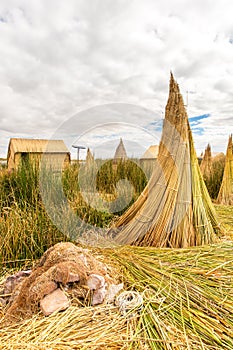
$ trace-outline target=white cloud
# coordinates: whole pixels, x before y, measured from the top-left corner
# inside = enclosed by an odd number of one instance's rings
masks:
[[[140,126],[148,125],[155,119],[161,118],[167,100],[169,71],[172,69],[185,97],[187,91],[193,91],[188,94],[189,104],[188,109],[190,117],[210,113],[210,118],[201,121],[202,135],[194,134],[197,149],[203,149],[208,141],[212,144],[213,150],[225,150],[228,135],[233,129],[233,28],[232,15],[233,5],[230,0],[216,1],[204,0],[164,0],[159,2],[151,0],[140,1],[110,0],[71,0],[67,2],[59,0],[2,0],[0,4],[0,97],[0,118],[2,134],[1,156],[5,154],[9,137],[16,136],[51,137],[60,125],[78,112],[96,105],[119,102],[144,107],[155,112],[150,115],[139,116],[129,113],[126,118],[123,112],[116,120],[114,115],[90,115],[84,113],[85,117],[81,118],[79,113],[79,129],[73,131],[74,139],[91,126],[111,120],[133,123]]]

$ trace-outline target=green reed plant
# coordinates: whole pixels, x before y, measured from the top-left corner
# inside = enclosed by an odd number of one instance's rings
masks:
[[[113,170],[112,163],[106,162],[101,166],[103,162],[99,160],[97,175],[97,185],[96,178],[90,177],[92,182],[87,184],[90,191],[95,190],[101,204],[101,198],[107,203],[109,203],[108,210],[104,207],[100,205],[96,207],[87,202],[80,188],[81,167],[76,165],[68,167],[63,171],[62,177],[60,173],[50,173],[45,168],[41,174],[39,164],[26,158],[20,165],[18,170],[10,173],[5,170],[0,173],[0,228],[1,232],[0,241],[0,263],[9,261],[25,259],[35,259],[43,253],[47,248],[61,240],[66,240],[74,238],[69,236],[70,219],[64,204],[64,197],[76,217],[80,218],[82,223],[87,223],[95,227],[107,227],[115,216],[120,214],[116,212],[119,205],[114,209],[114,205],[116,197],[116,184],[122,177],[128,179],[136,190],[132,199],[127,205],[131,205],[138,194],[136,192],[140,191],[146,181],[145,177],[136,164],[129,161],[125,163],[120,162],[117,168]],[[57,215],[56,209],[59,213],[60,218],[66,218],[64,221],[66,227],[58,227],[53,224],[53,215]],[[48,215],[44,201],[50,204],[50,210],[53,205],[58,207]],[[42,201],[41,195],[40,180],[43,182],[43,189],[45,196]],[[80,234],[81,229],[77,228],[74,233],[75,238]],[[120,213],[124,211],[124,203],[120,207],[121,209]],[[124,200],[124,193],[121,193],[121,199]],[[83,177],[85,181],[85,172]]]

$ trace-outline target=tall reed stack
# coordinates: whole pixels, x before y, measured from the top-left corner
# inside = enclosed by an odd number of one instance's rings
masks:
[[[194,147],[192,134],[182,96],[177,83],[171,73],[169,97],[166,108],[165,117],[159,151],[157,164],[151,178],[146,187],[137,200],[120,218],[110,230],[110,234],[114,236],[117,242],[121,244],[144,246],[167,247],[187,247],[213,243],[220,232],[219,226],[215,211],[201,173]]]
[[[224,172],[222,182],[217,199],[218,204],[229,205],[233,205],[233,150],[232,135],[230,135],[228,143],[226,155]]]
[[[93,165],[95,161],[94,162],[94,157],[89,147],[88,146],[86,157],[86,162],[85,162],[87,166],[91,166]]]
[[[208,144],[205,150],[205,152],[202,160],[200,165],[200,169],[204,179],[210,179],[210,178],[213,174],[213,164],[212,157],[211,148],[210,144]]]

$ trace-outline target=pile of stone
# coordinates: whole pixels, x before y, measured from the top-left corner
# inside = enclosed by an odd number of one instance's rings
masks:
[[[71,243],[59,243],[46,251],[42,257],[37,267],[32,270],[21,271],[7,278],[1,293],[2,297],[1,302],[6,306],[6,315],[11,318],[26,318],[36,313],[41,310],[44,315],[47,316],[57,311],[65,310],[72,304],[76,304],[79,306],[94,306],[103,303],[113,303],[116,295],[119,291],[123,289],[123,283],[117,284],[115,279],[112,277],[114,273],[111,268],[92,255],[89,250],[78,247]]]

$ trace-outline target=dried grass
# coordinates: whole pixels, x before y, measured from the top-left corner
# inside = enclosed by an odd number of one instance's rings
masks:
[[[215,208],[218,215],[221,221],[221,223],[224,229],[224,234],[226,239],[231,240],[233,241],[233,206],[215,204]]]
[[[72,306],[64,312],[45,317],[39,314],[19,324],[14,324],[0,329],[1,349],[51,349],[55,350],[74,349],[123,349],[182,350],[186,349],[193,350],[232,350],[233,346],[233,242],[227,242],[213,246],[195,247],[187,249],[163,249],[136,247],[124,247],[112,249],[100,249],[93,251],[107,264],[114,265],[119,277],[123,277],[127,290],[136,290],[144,297],[143,309],[138,313],[134,310],[123,316],[115,306],[103,304],[97,307],[82,307]]]
[[[91,349],[95,350],[110,349],[123,349],[122,345],[124,344],[125,340],[127,345],[127,333],[125,323],[125,319],[119,315],[116,307],[105,306],[80,308],[72,306],[69,309],[62,313],[55,314],[46,318],[39,315],[32,318],[19,325],[15,324],[11,326],[0,330],[0,334],[1,340],[0,349],[9,349],[13,350],[28,349],[51,349],[55,350],[74,349]]]

